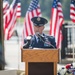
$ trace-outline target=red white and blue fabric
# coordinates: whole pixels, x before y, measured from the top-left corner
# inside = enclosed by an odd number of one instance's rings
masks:
[[[61,31],[63,20],[64,22],[63,18],[62,7],[60,1],[61,0],[54,0],[53,3],[52,8],[52,12],[50,24],[50,35],[54,36],[56,40],[56,44],[57,48],[61,48],[62,34],[62,29]]]
[[[21,16],[21,2],[22,1],[18,0],[17,7],[17,18],[20,18]]]
[[[3,3],[3,14],[4,16],[9,8],[9,4],[8,0],[4,0]]]
[[[70,17],[73,23],[74,22],[75,24],[75,0],[71,0],[70,7]]]
[[[14,31],[15,25],[16,25],[17,17],[20,15],[17,16],[18,11],[17,13],[18,5],[19,0],[13,0],[12,4],[11,4],[9,9],[5,15],[3,16],[4,22],[4,34],[5,40],[9,40],[11,37]],[[19,13],[20,13],[20,12],[19,11]]]
[[[67,64],[59,69],[57,75],[75,75],[75,63],[69,63],[71,64]]]
[[[30,4],[27,12],[26,13],[24,21],[23,33],[22,37],[22,41],[24,41],[24,37],[25,38],[29,35],[33,35],[34,33],[33,23],[31,22],[31,18],[37,16],[41,16],[41,12],[39,4],[39,0],[32,0]]]

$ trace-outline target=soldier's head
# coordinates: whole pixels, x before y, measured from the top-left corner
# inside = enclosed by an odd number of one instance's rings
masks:
[[[35,33],[40,32],[38,33],[42,34],[42,32],[44,29],[44,25],[48,22],[45,18],[41,17],[34,17],[30,20],[33,22],[34,28]]]

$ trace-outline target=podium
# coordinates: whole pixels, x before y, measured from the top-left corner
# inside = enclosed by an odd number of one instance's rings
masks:
[[[20,61],[25,62],[25,75],[57,75],[57,64],[59,61],[59,50],[57,49],[21,49],[21,58],[22,60]]]

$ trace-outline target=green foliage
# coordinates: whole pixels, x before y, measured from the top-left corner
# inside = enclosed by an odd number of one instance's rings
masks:
[[[40,5],[42,13],[42,15],[48,18],[49,20],[50,17],[52,4],[52,0],[44,0],[44,2],[42,1],[40,1]]]
[[[21,10],[22,14],[22,17],[24,17],[27,11],[29,6],[30,0],[21,0],[21,8],[22,12]]]
[[[64,19],[70,20],[70,1],[72,0],[63,0],[62,2],[62,6],[64,17]]]

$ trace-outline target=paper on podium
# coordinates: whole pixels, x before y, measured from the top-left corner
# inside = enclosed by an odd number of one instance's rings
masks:
[[[34,48],[32,49],[38,49],[36,50],[42,49],[44,48]]]

